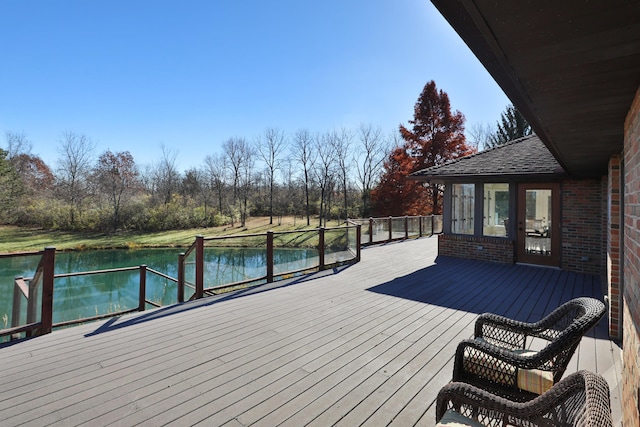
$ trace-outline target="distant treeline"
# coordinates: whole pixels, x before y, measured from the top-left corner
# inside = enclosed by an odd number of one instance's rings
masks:
[[[296,215],[305,217],[309,225],[319,225],[330,219],[370,216],[371,212],[369,196],[378,181],[384,160],[391,147],[398,144],[397,131],[386,135],[373,125],[361,125],[357,130],[343,129],[317,134],[302,129],[289,136],[277,128],[270,128],[250,143],[244,138],[230,138],[222,144],[222,152],[205,155],[199,167],[181,171],[176,168],[176,152],[161,146],[159,160],[149,165],[138,165],[129,152],[96,152],[96,145],[89,136],[71,131],[62,133],[58,141],[58,157],[54,168],[31,152],[32,146],[25,133],[5,132],[5,148],[0,150],[0,223],[56,229],[111,232],[119,230],[157,231],[229,224],[242,226],[248,216],[270,216],[275,223],[280,215]]]

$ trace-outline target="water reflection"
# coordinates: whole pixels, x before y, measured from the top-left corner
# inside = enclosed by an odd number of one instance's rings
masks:
[[[138,307],[139,283],[139,270],[122,272],[58,278],[54,280],[54,323],[131,309]],[[83,271],[92,271],[137,266],[145,264],[150,268],[177,279],[178,256],[184,249],[142,249],[138,250],[111,250],[68,252],[60,252],[56,254],[55,274],[62,274]],[[205,288],[266,276],[266,253],[264,249],[248,248],[218,248],[206,247],[205,252]],[[0,259],[0,327],[10,327],[13,296],[14,278],[19,276],[32,277],[40,260],[39,256]],[[316,249],[274,249],[274,274],[317,266],[318,253]],[[175,282],[147,272],[146,299],[162,305],[168,305],[177,301],[177,287]],[[194,283],[195,273],[193,259],[189,259],[185,269],[185,277],[188,282]],[[22,317],[26,318],[26,302],[22,301]],[[187,289],[187,298],[191,292]]]

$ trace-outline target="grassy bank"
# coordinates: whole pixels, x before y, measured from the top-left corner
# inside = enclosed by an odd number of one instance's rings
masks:
[[[208,237],[215,236],[260,233],[270,230],[277,231],[286,231],[318,227],[317,219],[313,220],[310,227],[306,227],[306,220],[292,217],[284,217],[279,221],[274,218],[274,223],[269,225],[269,218],[259,217],[248,220],[245,228],[227,226],[211,228],[204,228],[147,233],[133,232],[120,232],[116,234],[85,233],[41,230],[9,226],[0,226],[0,253],[31,251],[38,251],[48,246],[52,246],[59,250],[107,249],[114,248],[186,247],[192,244],[198,234]],[[326,225],[332,227],[340,225],[337,221]]]

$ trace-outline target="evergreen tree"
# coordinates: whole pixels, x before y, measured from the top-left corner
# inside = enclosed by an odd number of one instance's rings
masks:
[[[501,119],[497,124],[497,128],[496,132],[491,139],[491,147],[495,147],[525,136],[532,134],[532,128],[525,118],[515,106],[511,103],[501,115]]]

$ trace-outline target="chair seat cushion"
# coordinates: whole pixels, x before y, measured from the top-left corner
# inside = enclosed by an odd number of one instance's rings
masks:
[[[504,362],[490,355],[474,349],[468,349],[464,356],[463,365],[465,371],[472,373],[477,376],[485,378],[496,383],[503,384],[507,386],[517,386],[519,389],[524,390],[537,394],[541,394],[547,391],[554,384],[553,379],[553,372],[534,369],[518,369],[514,366]],[[535,351],[525,350],[517,350],[513,352],[522,355],[531,355],[536,353]]]
[[[522,369],[518,369],[518,379],[517,377],[518,388],[540,395],[550,389],[554,385],[553,372],[534,369],[530,370]]]
[[[470,418],[464,416],[457,412],[449,409],[437,424],[436,427],[485,427],[477,421]]]

